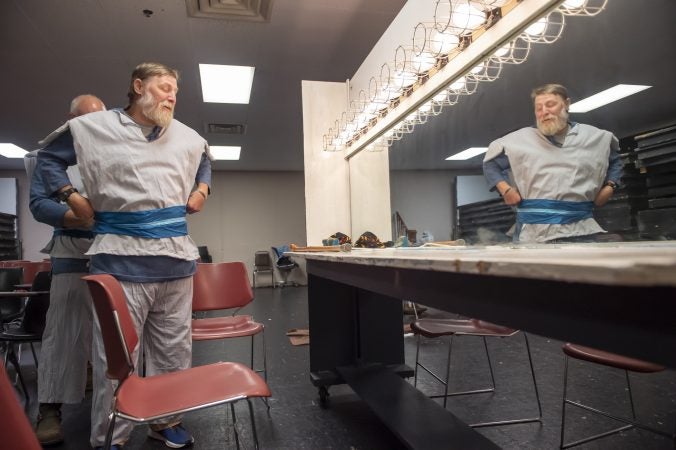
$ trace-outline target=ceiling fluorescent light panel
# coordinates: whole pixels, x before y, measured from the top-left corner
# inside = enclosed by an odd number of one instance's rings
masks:
[[[593,110],[631,95],[635,94],[651,87],[646,85],[636,85],[620,84],[574,103],[570,106],[569,111],[571,113],[584,113]]]
[[[209,149],[212,156],[215,160],[239,160],[240,158],[241,146],[210,146]]]
[[[252,82],[255,68],[247,66],[215,65],[213,64],[199,64],[203,101],[207,103],[222,103],[245,104],[249,104]]]
[[[14,144],[8,143],[0,143],[0,155],[1,155],[7,158],[23,158],[27,152],[27,151],[19,147]]]
[[[474,157],[484,153],[487,151],[487,147],[473,147],[465,150],[456,154],[450,156],[445,159],[450,160],[456,161],[461,160],[466,160]]]

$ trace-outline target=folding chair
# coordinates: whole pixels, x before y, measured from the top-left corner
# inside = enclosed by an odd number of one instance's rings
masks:
[[[142,378],[135,374],[135,366],[131,356],[139,342],[122,287],[116,279],[108,274],[83,276],[87,280],[101,328],[107,360],[107,377],[119,382],[114,394],[111,415],[104,448],[110,450],[115,421],[119,417],[138,423],[145,423],[178,414],[223,404],[229,404],[233,415],[233,426],[238,447],[239,439],[237,432],[234,403],[245,398],[248,404],[255,447],[259,448],[251,399],[255,397],[267,397],[271,396],[269,388],[260,376],[244,365],[239,363],[223,362]]]
[[[34,450],[41,450],[42,448],[36,437],[29,420],[17,399],[14,390],[5,370],[4,366],[0,362],[0,435],[3,441],[3,448],[11,449]]]
[[[257,286],[256,285],[257,277],[259,274],[269,272],[271,276],[271,281],[273,289],[275,286],[274,270],[269,252],[265,251],[256,251],[254,259],[253,284],[254,290]]]
[[[463,395],[495,392],[495,381],[490,357],[485,337],[496,337],[501,338],[515,336],[520,331],[476,319],[419,319],[411,323],[411,329],[417,336],[417,342],[414,375],[414,385],[417,386],[418,368],[423,369],[444,386],[444,393],[440,395],[430,395],[429,398],[443,398],[443,406],[446,407],[448,397]],[[491,381],[491,387],[458,392],[449,392],[449,384],[453,336],[478,336],[482,337],[486,356],[488,361]],[[442,378],[428,367],[421,363],[419,357],[421,336],[432,339],[433,338],[448,337],[448,351],[445,377]],[[542,415],[542,409],[533,367],[529,343],[527,335],[523,332],[538,409],[538,415],[533,417],[474,423],[470,427],[477,427],[498,426],[541,421]]]
[[[253,291],[250,285],[245,264],[241,262],[228,262],[211,264],[199,263],[194,277],[193,288],[193,312],[236,309],[231,316],[192,319],[192,337],[194,341],[236,338],[251,336],[251,368],[256,372],[261,372],[267,382],[267,367],[264,324],[254,321],[252,315],[237,315],[237,311],[251,302],[254,298]],[[254,369],[254,336],[260,333],[262,339],[263,369]]]

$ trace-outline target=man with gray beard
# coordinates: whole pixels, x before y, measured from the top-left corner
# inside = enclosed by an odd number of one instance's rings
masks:
[[[536,119],[536,127],[523,128],[491,142],[484,159],[483,170],[491,190],[497,190],[507,205],[517,206],[517,215],[513,238],[515,242],[593,242],[603,240],[605,232],[593,218],[593,208],[602,206],[607,202],[619,185],[622,169],[618,153],[619,145],[617,138],[610,132],[587,125],[569,121],[568,109],[571,103],[566,88],[557,84],[548,84],[533,90],[531,95]]]
[[[51,136],[51,143],[38,155],[38,167],[50,191],[66,202],[78,218],[94,218],[95,238],[88,253],[91,257],[90,272],[111,274],[121,282],[138,336],[142,338],[146,375],[153,375],[185,369],[191,366],[191,325],[192,279],[199,256],[196,245],[188,235],[185,214],[201,211],[209,193],[211,171],[208,143],[194,131],[172,117],[176,101],[178,72],[159,63],[142,63],[133,71],[128,94],[128,108],[96,113],[70,120],[64,130]],[[104,444],[114,389],[112,382],[105,377],[106,366],[105,353],[99,323],[95,320],[93,335],[94,392],[92,406],[90,444],[97,449]],[[181,417],[174,417],[151,424],[149,437],[162,441],[171,448],[180,448],[192,444],[195,439],[181,425]],[[129,421],[117,420],[112,438],[113,448],[117,449],[127,441],[133,426]],[[65,169],[77,161],[88,197],[83,197],[71,185]],[[136,361],[139,353],[138,346],[131,357]]]

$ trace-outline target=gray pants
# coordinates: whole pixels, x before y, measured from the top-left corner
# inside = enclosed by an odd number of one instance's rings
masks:
[[[187,277],[167,282],[145,283],[121,282],[134,325],[143,347],[146,375],[150,376],[190,368],[192,353],[191,322],[193,277]],[[92,404],[90,444],[94,447],[103,445],[109,422],[108,417],[110,413],[115,386],[113,382],[106,378],[106,360],[102,336],[98,319],[95,317],[93,339],[93,372],[94,394]],[[122,444],[127,441],[132,430],[134,423],[117,418],[113,437],[112,444]],[[180,418],[173,417],[159,422],[166,424],[174,424],[179,422]],[[139,359],[139,345],[132,354],[132,360],[136,363]],[[136,373],[141,371],[137,364]]]
[[[38,371],[38,399],[40,403],[80,403],[84,397],[86,382],[86,366],[91,356],[92,334],[92,301],[87,285],[81,278],[84,273],[53,274],[50,291],[50,305],[47,312],[45,329],[43,334]]]

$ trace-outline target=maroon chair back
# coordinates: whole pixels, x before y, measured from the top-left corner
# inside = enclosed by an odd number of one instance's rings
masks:
[[[138,339],[132,319],[126,303],[126,297],[119,282],[112,275],[102,274],[83,276],[87,283],[93,299],[95,309],[101,328],[107,360],[107,374],[108,378],[121,381],[125,380],[134,370],[134,365],[131,356],[138,343]]]
[[[13,449],[38,450],[42,448],[24,411],[17,398],[14,390],[1,361],[0,362],[0,436],[2,436],[2,448]]]
[[[198,311],[217,310],[243,307],[252,301],[254,296],[249,280],[245,264],[241,262],[227,262],[225,263],[198,263],[196,273],[194,277],[192,311]]]

